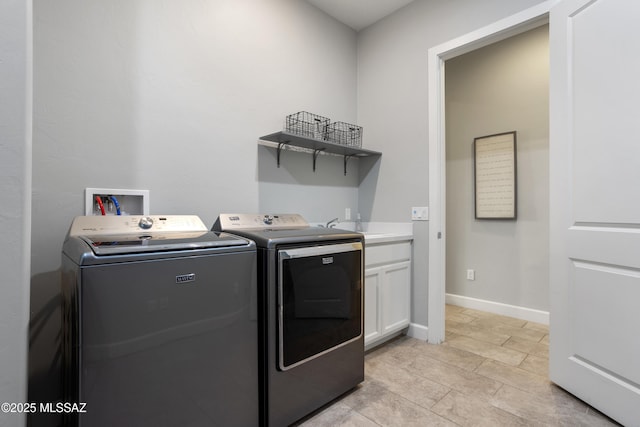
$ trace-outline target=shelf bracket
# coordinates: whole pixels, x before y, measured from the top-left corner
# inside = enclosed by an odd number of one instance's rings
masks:
[[[316,162],[317,158],[320,153],[321,152],[325,150],[325,148],[322,148],[318,149],[314,149],[313,158],[313,172],[317,171],[316,170]]]
[[[280,168],[280,157],[282,149],[283,146],[288,144],[291,142],[289,141],[281,141],[283,142],[278,142],[277,153],[277,167]]]
[[[347,166],[348,160],[354,155],[346,155],[345,153],[344,158],[344,176],[348,175],[347,174]]]

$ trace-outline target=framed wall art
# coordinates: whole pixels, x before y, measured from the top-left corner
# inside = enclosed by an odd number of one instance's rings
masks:
[[[480,137],[474,139],[474,179],[475,201],[475,219],[517,219],[517,199],[516,131],[502,133]]]

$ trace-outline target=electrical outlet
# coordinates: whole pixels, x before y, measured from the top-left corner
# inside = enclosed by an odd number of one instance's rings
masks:
[[[414,221],[427,221],[429,217],[428,212],[428,207],[412,207],[411,215],[411,219]]]
[[[345,208],[345,221],[347,221],[351,220],[351,209],[349,208]]]
[[[473,281],[474,279],[475,281],[475,270],[471,269],[468,269],[467,272],[467,280]]]

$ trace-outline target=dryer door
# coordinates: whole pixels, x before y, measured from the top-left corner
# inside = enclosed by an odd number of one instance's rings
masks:
[[[362,288],[363,266],[362,243],[356,242],[299,248],[283,249],[278,251],[279,266],[278,291],[278,321],[279,369],[287,370],[359,338],[362,333]]]

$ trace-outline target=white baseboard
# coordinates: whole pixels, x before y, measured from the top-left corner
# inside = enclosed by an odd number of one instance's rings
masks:
[[[407,332],[407,336],[421,340],[426,341],[428,340],[428,328],[429,327],[414,323],[410,323]]]
[[[445,301],[448,304],[474,309],[524,320],[542,324],[549,325],[549,312],[517,306],[500,303],[452,294],[446,294]]]

